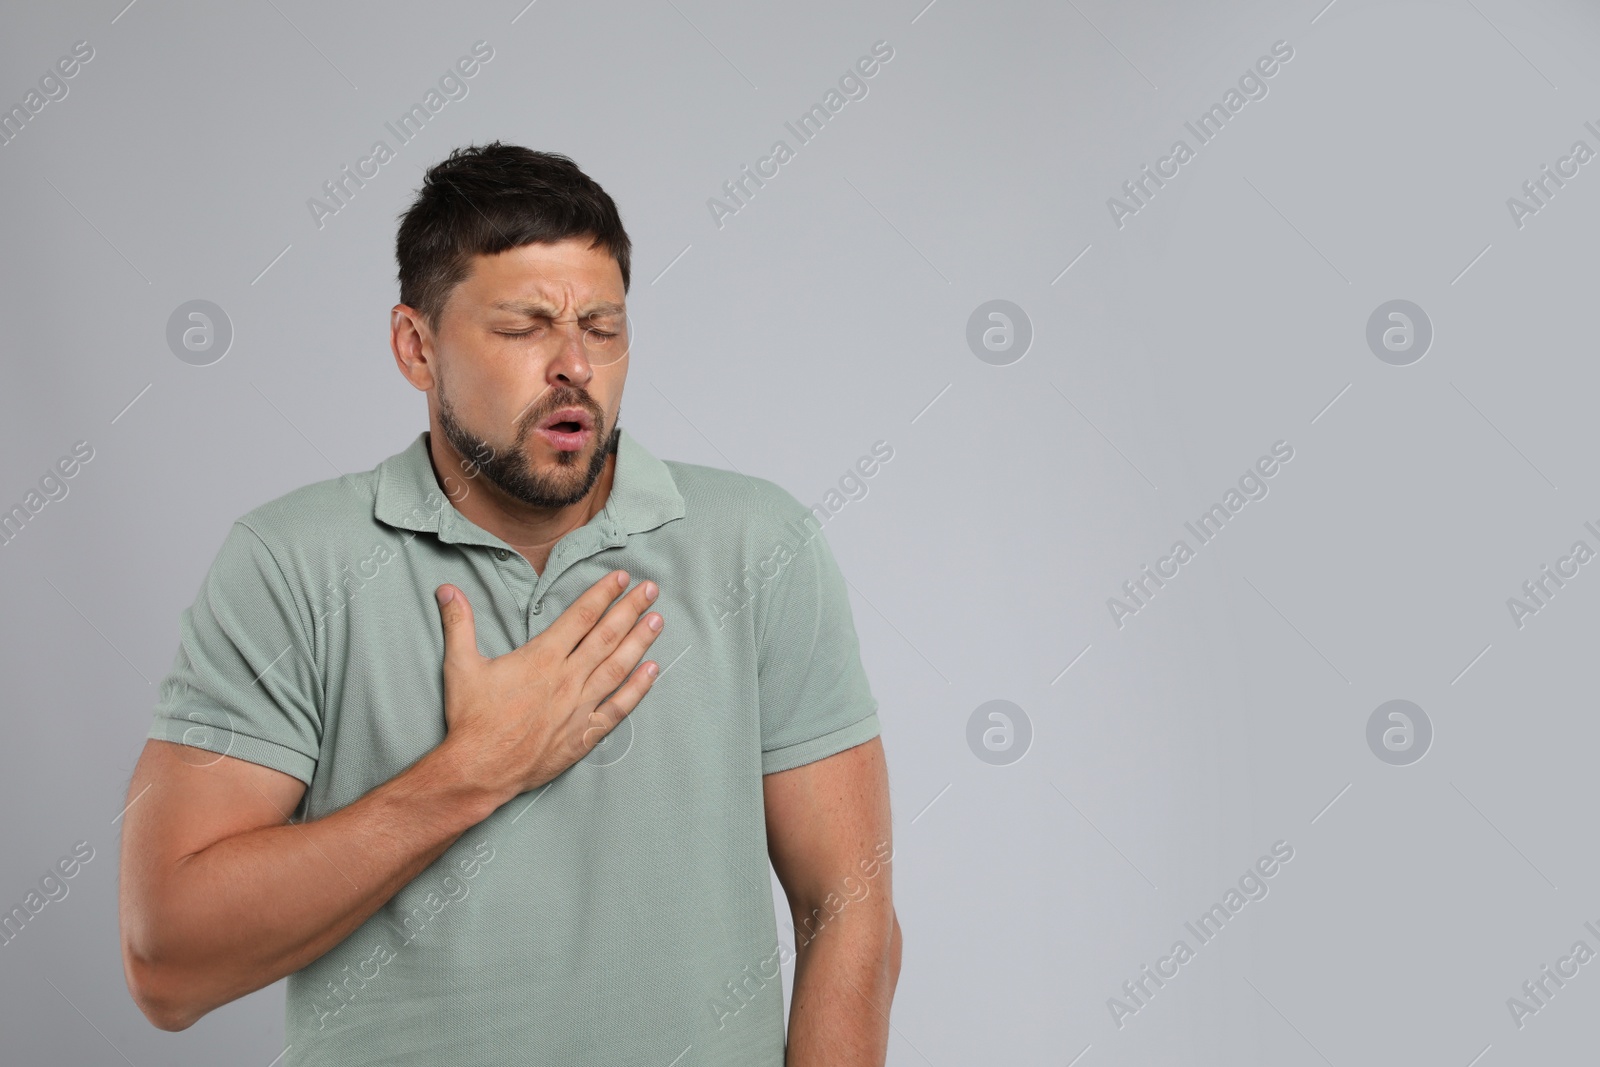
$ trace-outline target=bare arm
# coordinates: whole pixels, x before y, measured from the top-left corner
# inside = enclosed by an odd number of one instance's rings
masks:
[[[287,822],[306,787],[297,778],[254,764],[151,739],[134,772],[129,797],[140,797],[126,817],[121,862],[121,916],[125,977],[142,1011],[162,1030],[184,1030],[209,1011],[298,970],[333,948],[494,808],[493,796],[462,783],[437,749],[407,771],[325,818],[301,824]]]
[[[788,898],[795,926],[797,962],[788,1033],[787,1067],[883,1067],[887,1049],[890,1007],[900,968],[901,934],[892,903],[890,862],[893,852],[886,769],[880,738],[809,764],[766,776],[764,783],[769,850],[774,868]]]
[[[470,605],[459,591],[443,606],[446,740],[407,770],[326,818],[296,824],[288,821],[306,788],[299,780],[266,767],[165,741],[148,740],[130,785],[121,861],[120,912],[125,977],[140,1009],[162,1030],[183,1030],[212,1010],[302,968],[336,946],[471,828],[513,797],[552,780],[593,748],[635,707],[653,682],[653,663],[633,669],[658,634],[640,616],[654,597],[654,583],[642,583],[607,610],[627,582],[623,571],[599,580],[534,640],[495,660],[478,653]]]

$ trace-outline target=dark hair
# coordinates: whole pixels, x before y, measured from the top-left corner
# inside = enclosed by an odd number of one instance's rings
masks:
[[[435,330],[451,291],[467,277],[474,254],[492,255],[530,243],[545,243],[586,236],[593,238],[589,247],[602,246],[618,263],[626,293],[630,282],[631,243],[612,198],[567,156],[496,142],[456,149],[444,160],[427,171],[415,201],[401,217],[396,246],[401,303],[414,307]]]

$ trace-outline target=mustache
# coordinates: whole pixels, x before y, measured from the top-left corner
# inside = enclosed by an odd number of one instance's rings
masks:
[[[531,409],[523,421],[522,436],[529,434],[550,415],[561,409],[572,407],[581,408],[592,417],[597,432],[603,428],[604,412],[592,398],[585,393],[570,393],[559,396],[548,404],[540,405],[537,411]]]

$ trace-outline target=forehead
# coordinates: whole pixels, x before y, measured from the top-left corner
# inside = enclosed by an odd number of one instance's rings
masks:
[[[620,266],[603,246],[589,247],[589,237],[578,237],[551,243],[533,243],[512,248],[492,255],[474,255],[468,275],[457,288],[464,304],[484,307],[507,301],[548,303],[559,309],[605,301],[622,303],[624,295]]]

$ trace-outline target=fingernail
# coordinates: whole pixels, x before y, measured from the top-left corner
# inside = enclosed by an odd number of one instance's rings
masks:
[[[647,626],[654,631],[660,631],[663,619],[658,615],[652,615],[647,620]]]
[[[454,596],[454,590],[446,586],[440,586],[436,591],[436,599],[441,607],[450,602]]]
[[[657,676],[659,672],[659,666],[652,661],[645,668],[647,675],[653,678]]]

